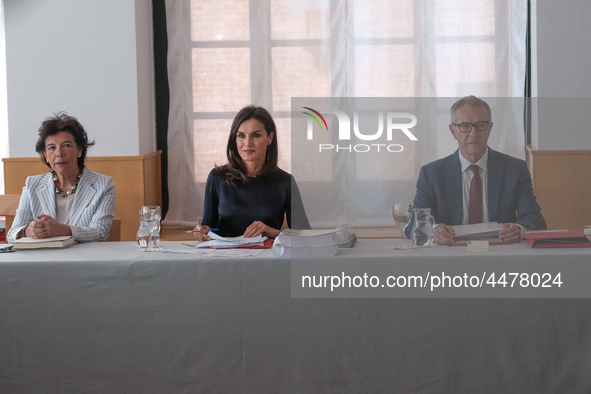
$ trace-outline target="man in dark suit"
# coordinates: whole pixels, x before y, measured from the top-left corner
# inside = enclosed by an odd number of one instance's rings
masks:
[[[504,223],[498,237],[504,241],[515,242],[521,241],[523,230],[545,229],[546,225],[539,206],[533,193],[531,177],[525,161],[488,149],[487,142],[493,125],[490,107],[486,102],[473,96],[467,96],[452,105],[450,131],[458,143],[459,149],[451,155],[423,166],[420,171],[414,203],[414,208],[430,208],[437,224],[434,234],[435,241],[439,244],[451,244],[455,233],[451,226],[455,225],[488,222]]]

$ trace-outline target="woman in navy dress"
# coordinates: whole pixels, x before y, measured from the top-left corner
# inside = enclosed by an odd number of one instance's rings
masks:
[[[310,228],[296,183],[292,176],[277,166],[278,155],[277,132],[275,124],[270,114],[263,107],[249,106],[242,109],[236,116],[231,127],[226,150],[228,163],[220,167],[216,166],[209,174],[206,184],[202,223],[196,226],[194,235],[197,240],[211,240],[207,234],[211,228],[220,228],[216,233],[222,236],[237,236],[252,237],[263,235],[272,238],[277,236],[281,230],[285,216],[289,228]]]

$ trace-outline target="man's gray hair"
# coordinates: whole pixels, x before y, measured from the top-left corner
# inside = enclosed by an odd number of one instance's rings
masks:
[[[454,123],[455,121],[454,119],[455,113],[459,108],[465,105],[476,106],[484,106],[487,111],[489,116],[489,120],[493,121],[492,120],[492,115],[490,107],[488,103],[481,99],[472,95],[464,97],[453,104],[450,110],[451,122]]]

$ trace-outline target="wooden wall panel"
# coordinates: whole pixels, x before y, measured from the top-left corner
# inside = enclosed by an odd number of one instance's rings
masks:
[[[535,194],[542,209],[543,214],[549,229],[583,228],[584,225],[591,225],[591,150],[565,150],[543,151],[529,150],[529,157]]]
[[[87,167],[95,172],[114,177],[117,199],[114,216],[121,219],[121,241],[134,241],[139,224],[139,216],[138,211],[142,205],[161,205],[161,179],[160,166],[161,150],[151,154],[140,156],[102,157],[87,157],[86,162]],[[48,167],[43,164],[39,158],[3,158],[5,175],[5,190],[7,194],[20,194],[28,176],[45,173],[49,171]]]

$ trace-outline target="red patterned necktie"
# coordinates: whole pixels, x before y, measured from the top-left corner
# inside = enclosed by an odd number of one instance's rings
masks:
[[[482,187],[482,183],[481,178],[479,172],[479,167],[476,165],[471,165],[469,168],[473,171],[474,175],[471,181],[470,187],[469,198],[469,224],[482,223],[483,221],[483,204]]]

